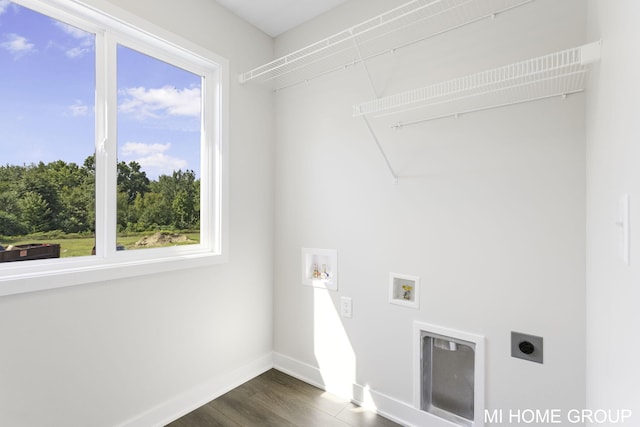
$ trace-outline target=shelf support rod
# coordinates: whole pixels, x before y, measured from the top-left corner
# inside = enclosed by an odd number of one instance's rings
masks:
[[[362,115],[363,119],[371,136],[375,143],[378,150],[383,158],[388,169],[393,179],[394,184],[398,184],[398,176],[395,172],[381,144],[366,115]],[[352,35],[354,43],[358,56],[359,61],[362,63],[371,89],[376,99],[379,98],[377,91],[366,62],[363,58],[361,50],[356,38]]]
[[[358,62],[362,63],[364,69],[369,83],[374,96],[377,100],[379,97],[366,61],[363,57],[359,44],[356,38],[352,32],[352,37],[357,53],[358,58],[357,59]]]
[[[371,126],[367,117],[363,115],[363,120],[365,123],[379,151],[382,156],[393,179],[393,183],[396,184],[398,183],[398,176],[395,172],[391,164],[380,143],[372,127]]]

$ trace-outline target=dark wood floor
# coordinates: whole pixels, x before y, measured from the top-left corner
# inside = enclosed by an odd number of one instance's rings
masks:
[[[394,427],[399,425],[374,413],[362,409],[345,400],[339,398],[276,370],[272,369],[190,413],[168,425],[168,427],[253,427],[289,427],[293,426],[304,427]]]

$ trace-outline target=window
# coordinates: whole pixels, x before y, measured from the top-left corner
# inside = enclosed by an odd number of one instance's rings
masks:
[[[95,35],[20,6],[5,2],[0,11],[0,127],[3,131],[0,137],[0,242],[4,249],[21,248],[41,242],[62,243],[61,237],[67,237],[61,245],[64,256],[89,255],[91,247],[95,245],[95,183],[93,166],[85,164],[85,160],[95,155],[95,119],[92,113],[95,95]],[[53,247],[30,250],[16,250],[0,254],[0,261],[7,262],[17,259],[30,259],[54,254]]]
[[[119,44],[117,48],[118,140],[117,247],[132,250],[167,245],[197,244],[200,240],[200,158],[201,132],[201,77],[195,74]]]
[[[4,130],[0,135],[0,295],[200,265],[224,260],[225,224],[223,189],[225,168],[224,145],[226,60],[143,22],[143,30],[109,16],[64,0],[0,0],[0,127]]]

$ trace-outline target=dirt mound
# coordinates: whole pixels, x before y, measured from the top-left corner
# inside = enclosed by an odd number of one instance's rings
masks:
[[[144,247],[165,246],[178,243],[183,243],[191,240],[185,235],[181,234],[166,232],[157,232],[151,236],[147,236],[142,238],[135,243],[135,247]]]

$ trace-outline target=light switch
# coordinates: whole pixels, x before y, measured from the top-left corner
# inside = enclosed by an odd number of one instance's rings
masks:
[[[618,217],[616,224],[619,228],[619,256],[628,266],[630,262],[630,226],[629,221],[630,213],[629,194],[624,194],[619,198]]]
[[[352,299],[348,297],[341,297],[341,316],[344,317],[348,318],[352,318]]]

